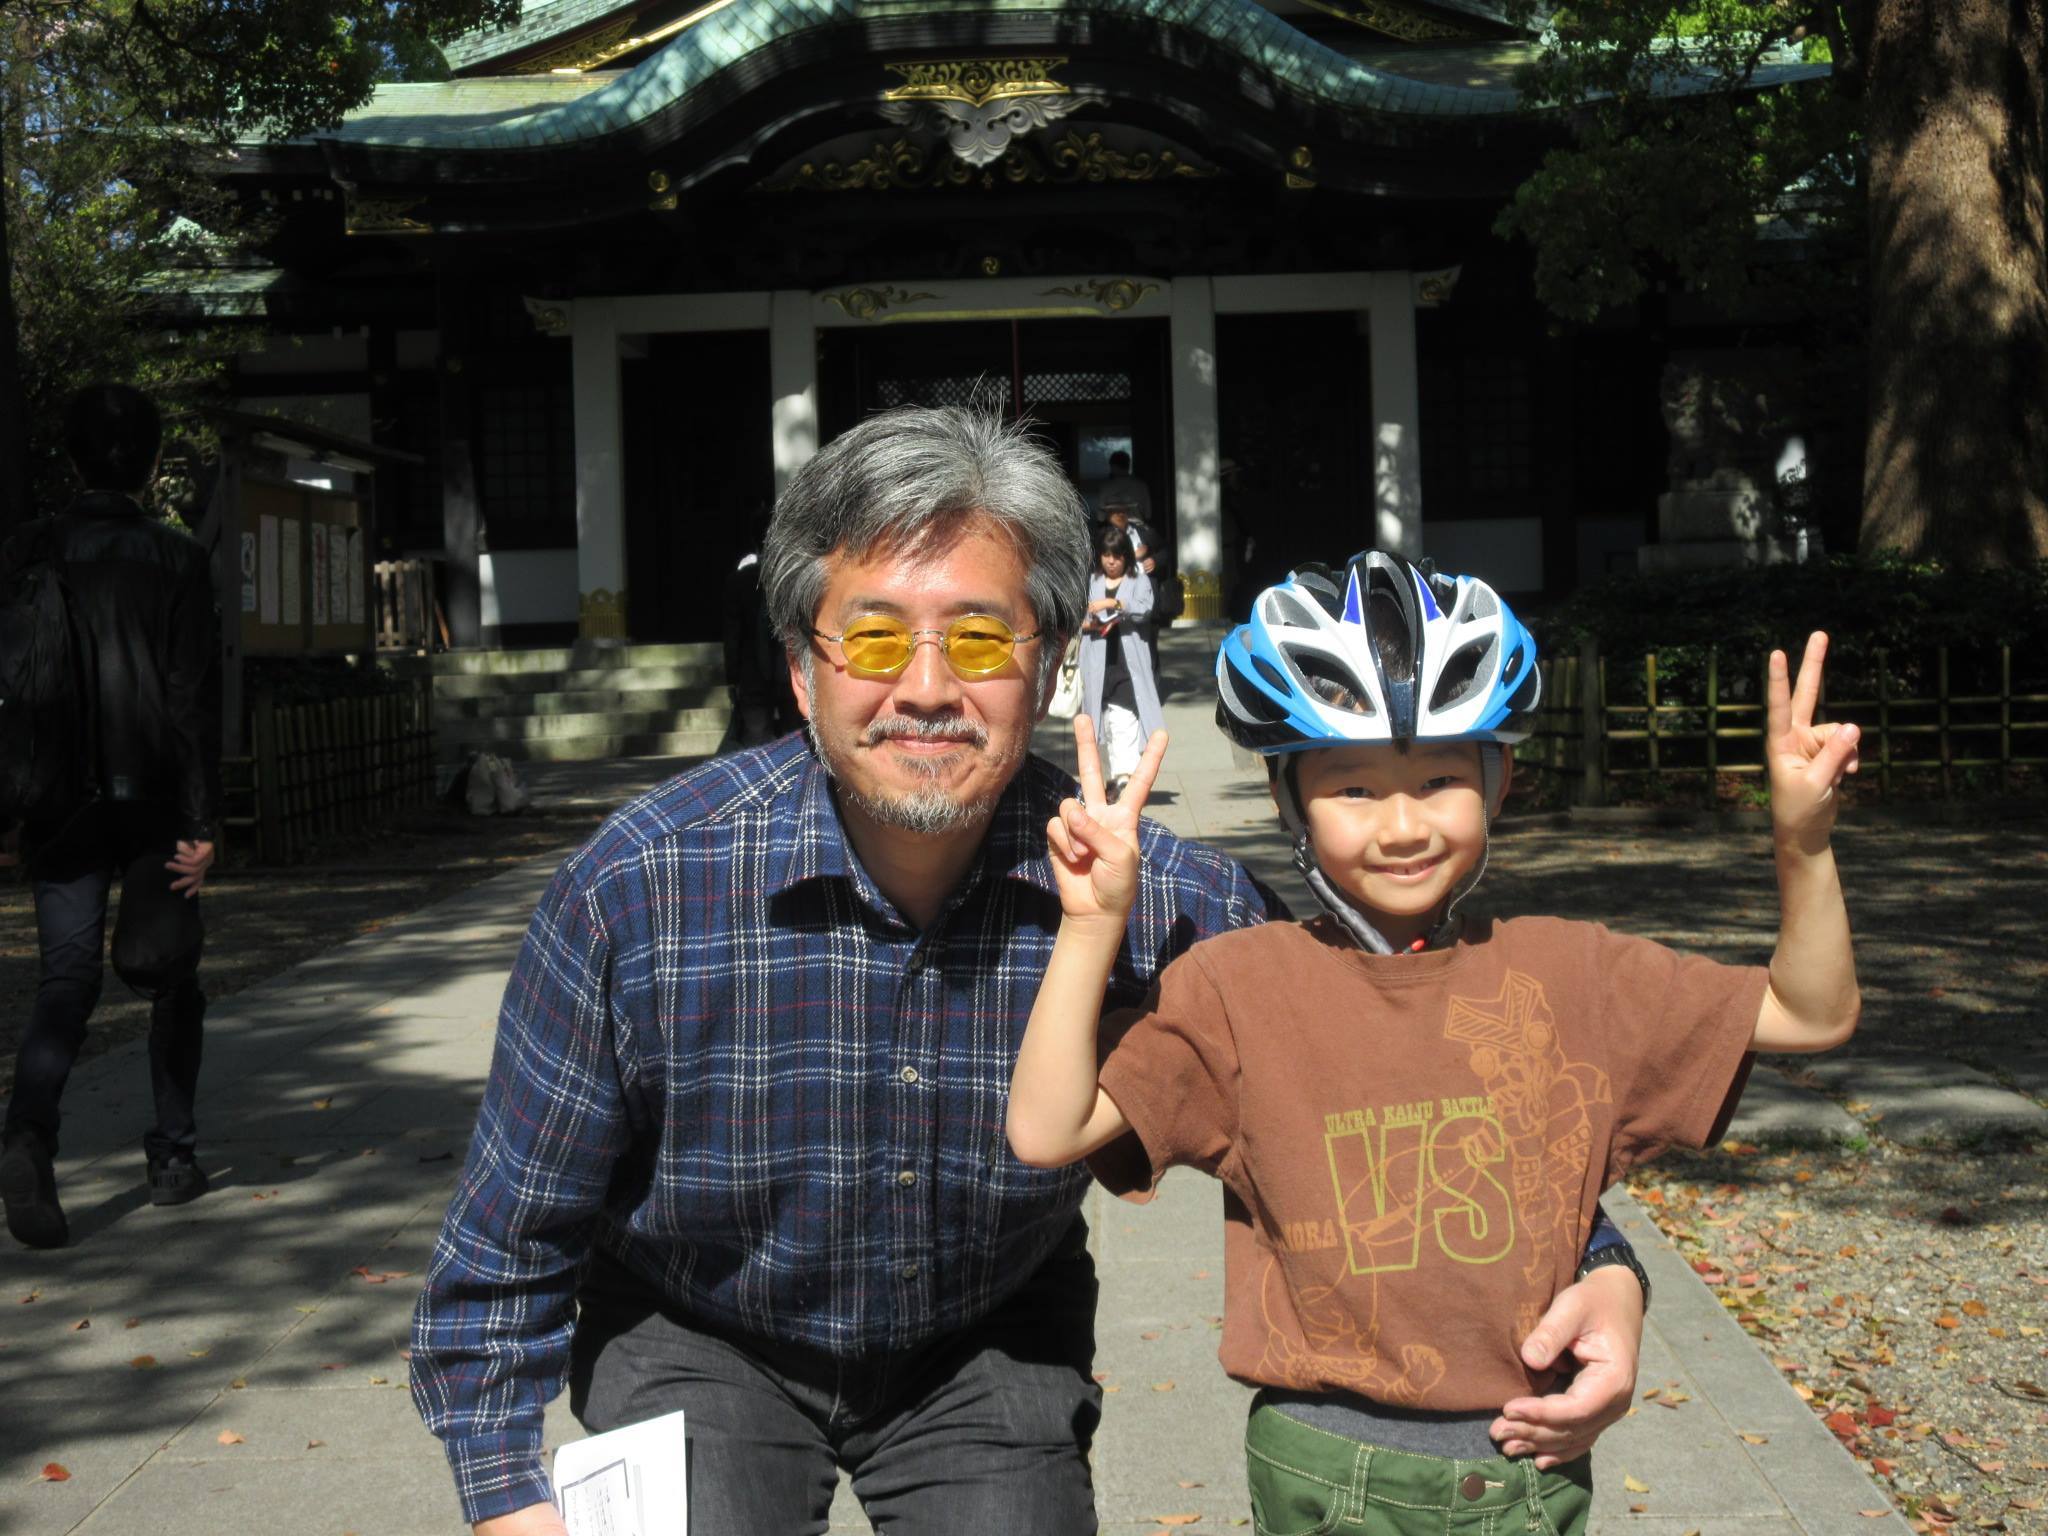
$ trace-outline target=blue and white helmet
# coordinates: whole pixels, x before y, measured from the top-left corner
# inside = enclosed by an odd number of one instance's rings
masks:
[[[1541,690],[1532,636],[1490,586],[1476,578],[1429,573],[1398,556],[1369,550],[1351,558],[1342,576],[1318,566],[1304,566],[1256,597],[1250,622],[1229,633],[1217,656],[1218,724],[1236,743],[1268,757],[1320,746],[1407,740],[1518,743],[1530,733]]]

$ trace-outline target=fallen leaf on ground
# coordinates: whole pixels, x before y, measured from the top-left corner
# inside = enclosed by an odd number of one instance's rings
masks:
[[[331,1097],[313,1100],[312,1107],[316,1110],[326,1110],[332,1106],[333,1099]]]
[[[224,1446],[238,1445],[246,1443],[243,1435],[230,1429],[224,1429],[217,1437],[217,1443]]]
[[[1960,1309],[1965,1315],[1975,1318],[1987,1316],[1989,1308],[1981,1301],[1975,1299],[1965,1300]]]
[[[241,1377],[237,1377],[230,1382],[230,1388],[233,1390],[243,1390],[247,1388],[247,1383],[245,1379]]]
[[[1202,1519],[1200,1513],[1178,1513],[1180,1514],[1156,1515],[1148,1518],[1158,1525],[1165,1526],[1185,1526],[1197,1523]]]
[[[90,1318],[85,1318],[71,1325],[71,1331],[79,1331],[89,1329],[91,1325]]]
[[[1651,1492],[1650,1486],[1642,1482],[1631,1475],[1625,1473],[1623,1479],[1623,1486],[1626,1492],[1641,1494]]]
[[[141,1325],[142,1319],[138,1317],[130,1317],[125,1320],[123,1324],[124,1329],[134,1329]]]
[[[19,1304],[30,1304],[39,1301],[42,1293],[39,1287],[19,1298]]]
[[[1960,1327],[1960,1320],[1952,1314],[1942,1313],[1934,1320],[1935,1326],[1946,1329],[1955,1329]]]
[[[307,1442],[306,1447],[309,1450],[323,1447],[327,1444],[324,1440],[316,1439],[312,1439]]]
[[[71,1474],[68,1469],[59,1463],[52,1462],[44,1465],[39,1474],[39,1480],[49,1482],[62,1482],[70,1480]]]
[[[1156,1392],[1170,1392],[1175,1390],[1175,1382],[1169,1381],[1154,1383],[1152,1389]]]
[[[132,1358],[127,1362],[131,1368],[144,1370],[157,1368],[159,1363],[153,1355],[143,1354]]]
[[[1762,1445],[1770,1443],[1768,1436],[1744,1433],[1739,1437],[1745,1442],[1752,1445]]]
[[[1649,1507],[1645,1504],[1639,1503],[1635,1503],[1628,1506],[1629,1512],[1635,1514],[1642,1514],[1647,1513]]]
[[[1200,1488],[1206,1485],[1203,1482],[1191,1480],[1179,1480],[1177,1485],[1183,1489],[1189,1489]]]
[[[1161,1333],[1155,1330],[1142,1332],[1140,1336],[1142,1341],[1156,1341],[1163,1337]]]

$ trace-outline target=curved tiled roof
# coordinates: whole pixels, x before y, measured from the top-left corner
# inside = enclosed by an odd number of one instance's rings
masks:
[[[1475,117],[1508,115],[1526,109],[1517,90],[1504,79],[1431,81],[1396,72],[1388,60],[1369,63],[1346,56],[1301,32],[1253,0],[731,0],[629,72],[574,94],[534,91],[528,111],[422,113],[390,110],[382,99],[320,139],[387,148],[450,148],[479,151],[540,150],[590,143],[648,121],[770,43],[805,33],[885,17],[982,18],[1024,14],[1071,15],[1147,22],[1181,28],[1236,53],[1287,92],[1313,105],[1390,116]],[[1759,86],[1826,74],[1824,65],[1769,68],[1759,72]],[[1687,79],[1673,76],[1671,94],[1688,94]]]

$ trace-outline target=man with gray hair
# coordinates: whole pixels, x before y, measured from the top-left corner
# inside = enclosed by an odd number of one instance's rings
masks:
[[[952,1531],[1066,1533],[1096,1529],[1087,1454],[1102,1398],[1091,1376],[1095,1279],[1080,1214],[1086,1171],[1028,1169],[1008,1151],[1003,1122],[1010,1067],[1061,917],[1043,830],[1072,783],[1027,749],[1084,602],[1089,545],[1082,506],[1053,456],[1016,426],[962,410],[906,410],[873,417],[824,448],[782,496],[763,553],[762,589],[786,648],[806,733],[702,765],[625,806],[562,868],[537,910],[507,990],[479,1125],[417,1309],[412,1364],[415,1401],[449,1450],[465,1515],[481,1533],[561,1531],[541,1454],[542,1408],[567,1378],[576,1415],[593,1431],[686,1411],[691,1529],[698,1534],[823,1532],[841,1467],[878,1530],[910,1536]],[[1227,858],[1145,823],[1145,882],[1105,1003],[1135,1004],[1167,961],[1197,940],[1277,913],[1278,902]],[[1628,1405],[1639,1313],[1597,1307],[1591,1281],[1561,1339],[1616,1336],[1618,1364],[1529,1431],[1540,1450],[1580,1448]]]

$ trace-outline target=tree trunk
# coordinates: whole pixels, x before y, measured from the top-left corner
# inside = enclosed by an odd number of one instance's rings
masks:
[[[2048,70],[2048,0],[1879,0],[1874,9],[1866,95],[1871,241],[1870,420],[1866,451],[1861,547],[1976,567],[2048,560],[2048,223],[2044,223],[2044,70]]]

